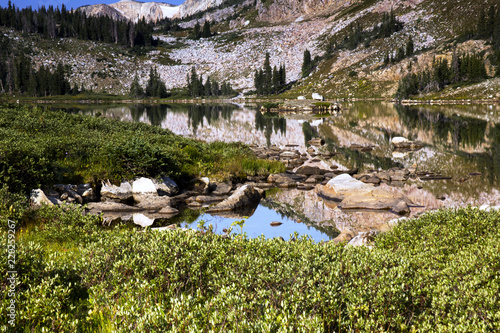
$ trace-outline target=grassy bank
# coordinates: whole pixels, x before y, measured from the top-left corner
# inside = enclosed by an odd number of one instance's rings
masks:
[[[89,332],[207,332],[211,331],[286,332],[490,332],[500,331],[500,214],[470,209],[436,212],[405,223],[378,238],[373,249],[347,247],[331,243],[316,244],[306,239],[284,242],[280,240],[248,239],[235,234],[230,240],[210,233],[175,231],[158,232],[149,230],[141,232],[125,227],[110,229],[101,228],[99,216],[82,216],[78,209],[45,208],[33,214],[30,226],[18,226],[16,244],[19,283],[16,287],[16,327],[18,331]],[[0,284],[0,291],[3,295],[0,312],[5,315],[9,303],[7,275],[5,269]],[[7,329],[7,317],[2,314],[0,322],[1,329]],[[7,250],[3,246],[2,267],[6,267]],[[13,212],[5,209],[0,213],[5,217]],[[3,228],[1,238],[7,239],[7,234]]]
[[[8,186],[11,192],[22,193],[43,185],[50,185],[58,183],[72,183],[97,182],[103,179],[120,180],[143,176],[167,175],[179,180],[205,175],[226,178],[237,177],[242,178],[250,174],[277,172],[285,169],[281,163],[256,159],[250,150],[241,144],[230,144],[218,142],[205,143],[175,135],[171,131],[142,123],[132,123],[98,117],[70,114],[60,111],[52,111],[41,108],[24,106],[2,106],[0,110],[0,184]]]

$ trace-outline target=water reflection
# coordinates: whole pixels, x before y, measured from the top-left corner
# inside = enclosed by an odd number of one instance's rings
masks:
[[[428,170],[452,177],[452,180],[415,182],[417,187],[423,187],[430,195],[447,197],[444,206],[485,203],[500,204],[500,172],[500,106],[481,105],[465,106],[403,106],[382,102],[357,102],[343,105],[342,116],[317,119],[307,115],[282,118],[268,115],[253,107],[234,105],[189,105],[179,104],[91,106],[87,109],[73,109],[66,107],[68,111],[89,113],[129,121],[140,121],[170,129],[174,133],[207,141],[236,141],[263,146],[276,145],[283,148],[287,145],[296,145],[300,153],[305,153],[310,139],[321,136],[327,144],[319,149],[338,153],[329,160],[346,169],[383,169],[416,166],[417,170]],[[325,220],[322,216],[336,218],[337,210],[327,213],[318,208],[317,196],[313,193],[300,202],[305,217],[316,223]],[[420,151],[396,154],[390,140],[397,135],[423,142],[426,146]],[[371,151],[365,152],[351,148],[352,144],[375,147]],[[178,216],[183,222],[200,216]],[[284,201],[290,196],[301,195],[290,192],[279,200]],[[480,173],[480,176],[471,176],[470,173]],[[289,202],[292,208],[295,204],[293,200]],[[316,158],[324,158],[320,154]]]

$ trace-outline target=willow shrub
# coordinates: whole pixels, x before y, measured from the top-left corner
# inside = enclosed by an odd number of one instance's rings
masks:
[[[232,143],[205,143],[175,135],[169,130],[142,123],[133,123],[85,115],[71,114],[61,111],[53,111],[35,107],[21,106],[2,106],[0,110],[0,184],[7,184],[11,192],[27,192],[42,185],[52,185],[56,183],[73,183],[95,181],[108,178],[116,181],[143,176],[155,177],[161,175],[166,175],[176,178],[188,178],[201,175],[219,175],[226,178],[235,175],[241,177],[250,174],[279,172],[284,170],[283,164],[256,159],[252,152],[242,144]],[[243,160],[251,162],[247,163],[237,163]]]
[[[163,232],[122,227],[103,230],[99,216],[82,216],[78,208],[44,208],[35,215],[31,228],[17,231],[17,268],[20,277],[17,289],[17,329],[29,331],[88,332],[199,332],[238,331],[263,332],[500,332],[500,215],[471,208],[436,212],[404,223],[378,238],[372,250],[328,243],[318,244],[304,237],[294,241],[250,239],[238,234],[226,239],[209,232],[173,230]],[[8,303],[6,278],[1,278],[0,289],[3,295],[0,312],[5,314]],[[0,316],[0,326],[7,329],[7,316]],[[5,252],[2,256],[2,268],[6,265]]]

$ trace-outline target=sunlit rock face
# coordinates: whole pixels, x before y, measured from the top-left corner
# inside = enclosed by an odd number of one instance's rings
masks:
[[[95,16],[109,16],[114,19],[123,20],[125,19],[130,21],[137,22],[141,19],[144,19],[148,22],[156,22],[162,19],[172,17],[179,11],[179,6],[174,6],[166,3],[152,2],[141,2],[124,0],[110,5],[100,4],[80,7],[79,9],[83,11],[88,15]]]

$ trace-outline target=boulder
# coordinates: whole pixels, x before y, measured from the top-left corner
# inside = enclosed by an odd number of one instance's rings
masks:
[[[54,204],[45,194],[41,189],[35,189],[31,191],[30,198],[30,202],[32,206],[39,207],[43,205],[46,205],[53,206]]]
[[[133,198],[132,187],[129,182],[122,182],[120,186],[113,185],[108,181],[102,182],[101,195],[101,201],[109,201],[125,203],[131,201]]]
[[[353,178],[347,174],[342,174],[333,178],[324,186],[320,186],[318,189],[318,194],[323,197],[327,199],[337,201],[341,201],[346,198],[346,197],[355,193],[358,194],[362,194],[371,192],[374,188],[372,184],[366,184]]]
[[[69,185],[57,184],[53,187],[60,193],[61,193],[60,199],[69,202],[75,202],[79,204],[83,204],[83,199],[79,193],[77,193],[77,189],[78,189],[76,185]]]
[[[163,207],[158,213],[161,214],[172,215],[180,213],[178,212],[180,211],[174,208],[169,206],[165,206],[167,207]]]
[[[407,139],[403,137],[394,137],[391,141],[395,148],[405,150],[418,150],[424,147],[424,145],[422,142],[414,141],[410,141]]]
[[[347,243],[357,235],[357,232],[353,230],[344,229],[337,237],[332,240],[335,243]]]
[[[163,177],[159,180],[155,180],[154,182],[158,195],[163,196],[174,196],[178,194],[179,192],[179,188],[175,181],[168,177]]]
[[[349,241],[348,245],[353,246],[370,246],[370,245],[374,240],[378,232],[374,231],[371,231],[367,232],[361,232]]]
[[[223,201],[223,200],[227,198],[226,196],[221,197],[219,196],[211,196],[201,195],[196,197],[193,199],[201,204],[210,204]]]
[[[346,174],[342,174],[332,179],[324,186],[318,186],[318,195],[330,200],[339,201],[338,207],[342,209],[354,209],[361,210],[365,209],[372,210],[391,210],[399,214],[408,214],[410,211],[408,205],[411,201],[403,195],[395,193],[391,191],[375,187],[371,184],[366,184]]]
[[[137,214],[133,214],[132,218],[134,223],[143,227],[147,227],[153,225],[155,219],[153,218],[151,218],[145,215],[140,213],[135,213]]]
[[[324,101],[324,97],[321,95],[317,93],[312,93],[312,99],[322,101]]]
[[[306,176],[319,175],[323,175],[327,173],[331,172],[331,170],[322,169],[318,167],[306,165],[305,165],[296,169],[296,173],[299,174],[308,175]]]
[[[253,186],[249,185],[244,185],[237,189],[230,197],[218,204],[210,208],[207,212],[230,211],[246,207],[247,206],[255,206],[260,201],[261,197],[259,193]]]
[[[213,194],[218,196],[222,195],[226,195],[230,193],[232,189],[232,184],[218,182],[216,183],[215,184],[215,188],[212,193]]]
[[[300,100],[304,100],[307,98],[304,96],[298,96],[298,98],[296,99]]]
[[[159,210],[167,206],[172,206],[172,201],[170,197],[166,196],[143,196],[141,200],[136,206],[136,207],[147,210]]]
[[[133,197],[136,202],[140,202],[146,200],[151,200],[152,197],[158,196],[157,187],[151,179],[142,177],[134,181],[132,185],[132,191]]]
[[[282,222],[274,221],[270,223],[270,226],[275,227],[279,226],[283,224]]]
[[[103,212],[128,212],[139,211],[142,209],[135,207],[120,203],[109,201],[106,202],[93,202],[88,204],[88,208],[90,212],[90,213],[95,214]]]
[[[279,187],[292,187],[296,186],[298,180],[299,181],[303,181],[305,178],[305,176],[294,174],[284,173],[281,173],[277,174],[273,174],[268,177],[267,181],[270,183],[274,183]]]

